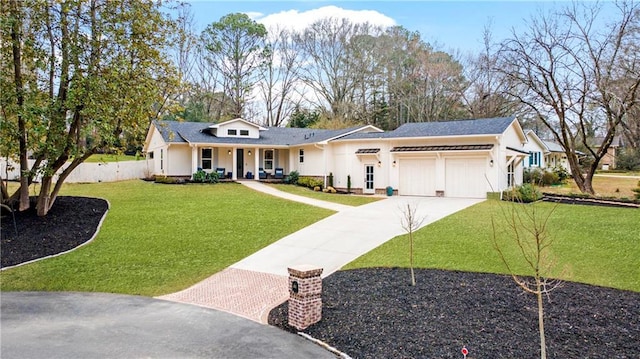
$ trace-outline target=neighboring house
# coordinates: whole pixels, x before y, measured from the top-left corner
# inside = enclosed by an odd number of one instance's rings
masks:
[[[527,139],[517,119],[513,117],[405,124],[393,131],[386,132],[372,126],[363,126],[340,130],[326,130],[302,128],[265,128],[241,119],[237,119],[217,124],[164,121],[153,122],[147,135],[144,149],[156,175],[189,177],[200,168],[208,172],[221,169],[233,179],[252,177],[258,181],[260,168],[273,175],[276,169],[281,168],[285,174],[296,170],[303,176],[325,179],[332,172],[335,188],[347,189],[347,177],[351,177],[351,189],[356,193],[384,193],[389,185],[400,195],[438,196],[486,198],[488,192],[497,192],[522,183],[523,163],[530,155],[524,148]]]
[[[543,140],[544,143],[548,150],[546,154],[545,159],[548,168],[560,167],[564,168],[567,172],[567,173],[571,174],[571,169],[568,162],[567,156],[564,150],[561,145],[556,142],[549,140]]]
[[[613,139],[611,144],[607,150],[607,152],[602,158],[599,163],[600,168],[604,170],[615,169],[617,165],[616,160],[618,149],[621,145],[621,137],[616,135]],[[602,144],[604,137],[595,137],[593,140],[593,147],[596,152]]]
[[[524,167],[529,168],[535,167],[544,169],[546,166],[546,162],[547,156],[550,152],[546,145],[544,141],[539,138],[534,131],[530,130],[526,132],[526,134],[528,141],[524,146],[524,150],[529,153],[528,159],[524,161]]]

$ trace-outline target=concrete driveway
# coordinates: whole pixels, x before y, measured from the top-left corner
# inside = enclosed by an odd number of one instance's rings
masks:
[[[176,303],[145,297],[94,293],[1,292],[1,343],[0,352],[3,359],[20,358],[230,358],[336,358],[331,353],[302,337],[223,312],[190,305]]]
[[[417,209],[417,218],[425,218],[421,226],[425,226],[449,215],[482,201],[481,199],[424,197],[394,196],[366,205],[344,209],[333,215],[292,234],[274,243],[231,266],[231,268],[288,276],[287,267],[298,264],[310,264],[324,268],[323,276],[327,276],[357,258],[396,236],[406,233],[401,225],[401,217],[408,204]]]

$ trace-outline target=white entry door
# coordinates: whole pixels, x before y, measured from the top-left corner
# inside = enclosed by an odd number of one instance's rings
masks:
[[[375,193],[374,178],[374,165],[370,164],[366,164],[368,165],[365,165],[364,187],[363,192],[367,194],[371,194]]]

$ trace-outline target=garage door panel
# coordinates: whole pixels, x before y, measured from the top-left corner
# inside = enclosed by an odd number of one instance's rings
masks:
[[[428,196],[435,196],[435,159],[402,159],[399,161],[400,171],[399,195]]]
[[[481,198],[486,198],[486,185],[487,181],[485,177],[485,167],[486,159],[482,158],[447,158],[445,161],[445,196],[450,197]]]

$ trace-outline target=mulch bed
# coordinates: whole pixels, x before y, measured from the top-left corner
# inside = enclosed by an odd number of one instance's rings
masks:
[[[34,204],[30,210],[15,213],[17,229],[16,233],[11,213],[2,212],[0,243],[1,256],[0,267],[11,266],[39,258],[67,251],[76,247],[89,240],[96,232],[99,223],[108,208],[108,202],[102,199],[79,197],[61,197],[57,198],[52,208],[46,216],[42,217],[37,216]]]
[[[539,358],[539,341],[537,315],[537,303],[534,295],[523,293],[508,276],[435,270],[420,270],[416,272],[417,286],[409,286],[409,269],[387,268],[340,271],[323,280],[323,319],[302,332],[323,341],[354,358],[462,358],[461,350],[464,345],[469,351],[468,358]],[[545,299],[545,323],[548,358],[638,358],[640,354],[640,293],[567,282]],[[297,332],[287,324],[287,302],[271,311],[269,318],[270,324],[292,332]]]

